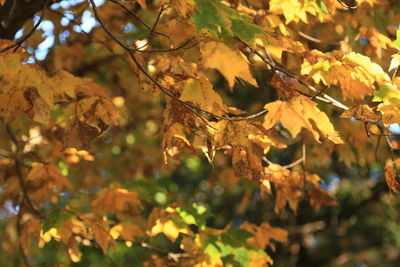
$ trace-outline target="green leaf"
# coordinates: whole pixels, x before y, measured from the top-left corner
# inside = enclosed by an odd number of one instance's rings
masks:
[[[324,1],[322,0],[318,0],[317,3],[320,11],[325,14],[330,15],[329,11]]]
[[[235,261],[239,263],[241,267],[242,266],[247,266],[249,261],[250,261],[250,251],[244,247],[240,247],[235,249],[234,248],[233,253]]]
[[[229,21],[223,9],[223,5],[217,0],[196,0],[196,6],[194,14],[191,18],[195,26],[197,31],[199,32],[203,29],[207,29],[214,37],[218,38],[220,34],[219,35],[218,27],[220,27],[222,33],[223,32],[231,33],[229,25]]]
[[[196,0],[196,8],[192,20],[198,32],[204,29],[208,30],[215,38],[225,38],[229,36],[237,36],[244,41],[248,41],[254,38],[258,34],[262,34],[263,32],[262,28],[252,23],[252,18],[226,6],[217,0]]]
[[[396,39],[393,43],[393,44],[395,47],[396,48],[399,50],[400,50],[400,30],[397,30]]]
[[[206,225],[206,222],[207,218],[211,216],[211,213],[203,206],[202,206],[195,204],[191,204],[193,205],[184,208],[180,207],[176,208],[177,213],[179,214],[185,223],[189,224],[193,224],[197,226],[201,229],[205,229]]]
[[[75,212],[71,211],[67,211],[58,209],[54,210],[47,216],[47,217],[43,225],[43,232],[46,232],[50,230],[51,228],[60,226],[61,223],[71,217],[75,215]]]
[[[247,23],[243,20],[240,20],[232,19],[232,30],[234,33],[236,35],[241,39],[244,41],[249,41],[253,39],[257,34],[262,34],[263,32],[261,28],[257,26]]]
[[[400,91],[393,87],[393,85],[389,84],[381,84],[378,90],[375,94],[372,101],[377,102],[383,102],[386,104],[399,104],[400,102]]]

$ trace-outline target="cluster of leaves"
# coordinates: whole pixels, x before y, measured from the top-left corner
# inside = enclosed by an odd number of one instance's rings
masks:
[[[284,229],[283,218],[302,212],[305,206],[311,206],[314,212],[321,212],[321,206],[335,207],[338,203],[332,195],[336,189],[323,187],[332,177],[349,178],[358,167],[368,171],[378,170],[392,192],[398,192],[400,185],[397,151],[400,147],[393,127],[400,122],[400,79],[397,74],[400,63],[400,32],[394,25],[400,25],[400,3],[388,0],[339,1],[335,0],[218,0],[54,1],[46,0],[40,5],[39,20],[27,19],[21,27],[11,27],[8,31],[23,33],[19,40],[6,40],[11,33],[1,35],[0,48],[0,202],[3,234],[1,262],[29,265],[126,266],[134,261],[137,266],[267,266],[272,264],[276,248],[285,245],[293,256],[299,254],[299,243],[289,237],[302,232],[302,241],[311,236],[313,230]],[[14,0],[2,0],[0,10],[10,21],[21,6],[12,7]],[[375,180],[367,186],[374,201],[383,190]],[[54,41],[48,52],[42,49],[49,37]],[[92,29],[86,30],[88,17],[95,22]],[[51,33],[42,33],[51,24]],[[305,241],[302,247],[313,247]],[[15,251],[19,251],[21,258],[15,257]],[[42,53],[49,53],[41,60]]]

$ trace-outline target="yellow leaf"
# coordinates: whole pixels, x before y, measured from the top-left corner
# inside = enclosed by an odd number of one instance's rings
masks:
[[[393,70],[394,70],[399,67],[400,63],[400,54],[396,54],[392,55],[392,58],[389,69],[389,72]]]
[[[336,144],[341,144],[342,142],[338,134],[334,129],[327,115],[319,110],[316,103],[304,96],[300,95],[301,96],[293,97],[289,102],[283,102],[279,100],[265,105],[265,109],[269,111],[265,117],[264,126],[266,129],[270,129],[278,123],[282,123],[285,128],[288,129],[294,139],[299,134],[302,128],[309,130],[314,136],[315,140],[319,142],[320,134],[331,141]]]
[[[67,251],[69,256],[71,260],[71,261],[75,262],[75,263],[80,261],[82,257],[82,253],[78,247],[74,239],[72,238],[70,238],[69,242],[68,240],[67,249],[68,247]]]
[[[322,12],[319,12],[320,8],[315,1],[290,0],[284,0],[286,1],[278,0],[271,0],[269,3],[269,10],[274,14],[283,14],[286,20],[286,24],[289,24],[291,22],[297,22],[295,23],[301,22],[308,23],[307,14],[317,16],[320,21],[328,20],[331,18]]]
[[[231,89],[235,83],[235,77],[240,78],[257,87],[257,84],[250,71],[249,65],[247,61],[243,55],[239,52],[234,50],[221,42],[211,41],[206,43],[202,47],[204,57],[203,59],[203,63],[206,68],[214,68],[218,70],[226,79]]]
[[[143,230],[138,226],[129,222],[123,222],[123,223],[113,226],[110,231],[110,235],[115,239],[116,239],[120,236],[122,236],[125,240],[130,241],[134,240],[135,235],[136,236],[142,236],[145,234]]]
[[[54,87],[54,100],[56,103],[59,102],[66,102],[71,101],[71,100],[76,98],[75,92],[75,88],[77,88],[82,83],[82,79],[75,77],[71,74],[66,71],[62,70],[58,70],[54,76],[51,79],[50,84],[51,82],[53,89]]]
[[[180,100],[189,102],[193,103],[197,105],[203,109],[217,115],[222,115],[226,109],[224,105],[220,96],[213,90],[212,85],[208,80],[202,79],[195,79],[189,78],[191,79],[186,80],[183,89],[183,91],[180,97]]]
[[[369,57],[354,52],[347,54],[337,50],[327,53],[323,53],[317,50],[313,50],[307,54],[301,67],[301,74],[311,76],[315,83],[322,83],[327,86],[336,85],[340,86],[344,89],[342,93],[344,98],[348,98],[352,100],[362,100],[366,96],[375,94],[375,83],[384,84],[390,81],[389,77],[378,64],[372,62]]]
[[[187,234],[191,234],[191,232],[189,228],[185,226],[181,227],[177,226],[171,219],[164,220],[166,219],[157,219],[155,224],[152,228],[150,232],[150,236],[154,236],[160,233],[164,233],[171,242],[175,242],[178,237],[180,233]]]
[[[48,123],[50,116],[50,108],[53,104],[53,92],[51,86],[47,83],[49,79],[43,70],[35,65],[21,64],[22,59],[20,54],[11,54],[3,53],[0,57],[0,115],[7,123],[17,117],[20,113],[24,113],[37,122],[44,124]]]
[[[52,238],[53,238],[58,241],[61,239],[60,234],[59,236],[58,232],[56,228],[52,228],[49,230],[45,233],[44,234],[42,230],[40,234],[39,247],[42,248],[43,248],[45,244],[46,243],[50,242]]]

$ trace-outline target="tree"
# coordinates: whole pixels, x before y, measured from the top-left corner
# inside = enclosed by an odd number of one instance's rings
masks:
[[[397,74],[400,62],[400,2],[393,0],[137,0],[133,1],[105,0],[50,0],[30,1],[0,0],[0,49],[0,226],[2,233],[0,262],[10,266],[267,266],[338,266],[359,264],[397,266],[400,241],[397,223],[400,218],[398,211],[399,166],[400,80]]]

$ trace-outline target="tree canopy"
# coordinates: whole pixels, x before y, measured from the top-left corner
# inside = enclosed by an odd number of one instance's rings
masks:
[[[0,262],[8,266],[318,266],[398,266],[400,243],[399,205],[400,169],[400,2],[396,0],[20,0],[0,0],[0,231]]]

